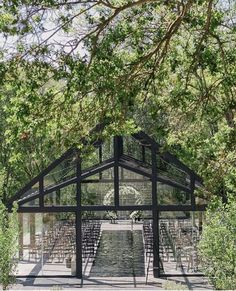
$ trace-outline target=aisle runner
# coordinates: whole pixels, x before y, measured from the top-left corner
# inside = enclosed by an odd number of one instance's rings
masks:
[[[131,230],[116,230],[112,231],[108,230],[103,230],[102,235],[95,261],[91,269],[90,276],[93,277],[128,277],[132,276],[139,277],[145,276],[144,252],[143,247],[142,230],[137,230],[133,231],[133,236]]]

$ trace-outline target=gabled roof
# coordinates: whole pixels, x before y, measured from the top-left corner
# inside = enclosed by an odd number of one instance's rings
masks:
[[[192,192],[191,183],[192,180],[200,185],[202,183],[202,179],[197,174],[184,164],[175,156],[168,151],[162,152],[161,146],[152,138],[142,131],[133,134],[130,136],[144,151],[154,151],[158,158],[159,164],[157,167],[157,181],[175,187],[188,193]],[[53,162],[21,189],[10,199],[9,204],[10,206],[15,200],[22,204],[40,197],[41,193],[44,195],[61,188],[76,182],[78,178],[76,171],[71,174],[64,171],[65,175],[62,179],[53,185],[43,185],[43,178],[62,162],[71,157],[70,163],[76,170],[77,158],[80,151],[76,148],[71,148],[60,157]],[[124,143],[126,140],[126,136],[120,137],[119,152],[119,157],[112,156],[112,157],[90,167],[84,169],[83,168],[79,178],[82,180],[90,176],[110,168],[114,166],[115,160],[118,162],[119,166],[140,174],[150,179],[152,178],[152,165],[146,161],[134,158],[132,155],[127,154],[124,150]],[[104,141],[98,138],[89,142],[85,138],[81,140],[84,145],[88,144],[98,148],[102,148]],[[94,133],[98,133],[103,130],[104,125],[98,125],[91,131],[91,135]],[[176,176],[183,177],[179,182],[173,174],[169,174],[167,169],[172,169]],[[30,191],[30,190],[36,183],[40,183],[38,189]]]

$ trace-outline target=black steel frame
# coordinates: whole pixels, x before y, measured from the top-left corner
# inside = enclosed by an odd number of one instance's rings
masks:
[[[117,135],[113,139],[114,157],[102,162],[102,141],[93,141],[92,143],[95,147],[99,147],[99,164],[91,168],[82,171],[80,153],[76,148],[71,148],[58,159],[53,162],[43,171],[39,175],[33,179],[10,200],[8,206],[10,211],[14,201],[18,201],[26,191],[30,189],[35,183],[39,182],[39,189],[38,193],[22,199],[19,203],[19,207],[18,211],[21,213],[47,213],[70,212],[75,213],[76,221],[76,278],[82,278],[82,211],[116,211],[127,210],[131,211],[138,210],[148,210],[152,211],[154,241],[153,258],[153,267],[154,277],[161,277],[159,253],[159,215],[161,211],[204,211],[207,205],[196,205],[194,192],[197,182],[200,186],[202,182],[200,177],[169,152],[161,153],[161,147],[157,142],[142,131],[131,136],[139,143],[142,148],[142,161],[143,165],[138,162],[133,158],[129,157],[132,163],[127,162],[127,156],[124,155],[123,148],[123,137]],[[152,205],[140,205],[122,206],[119,202],[119,166],[143,176],[152,183]],[[110,168],[114,169],[114,206],[100,205],[86,206],[81,204],[81,184],[88,182],[84,179]],[[44,188],[44,177],[52,170],[64,160],[72,155],[77,156],[76,163],[76,176],[60,183],[50,188]],[[187,205],[159,205],[158,200],[157,182],[159,181],[175,187],[190,194],[191,200],[191,204]],[[76,205],[71,206],[67,205],[61,206],[44,206],[44,196],[49,193],[74,183],[76,186]],[[158,154],[164,160],[174,165],[179,169],[189,175],[190,179],[189,187],[180,184],[173,180],[160,176],[158,172],[157,158]],[[152,165],[148,168],[145,159],[145,149],[151,150]],[[39,206],[24,207],[23,204],[32,200],[39,198]],[[99,180],[92,182],[99,183],[102,175],[101,174]],[[87,140],[83,140],[85,145]]]

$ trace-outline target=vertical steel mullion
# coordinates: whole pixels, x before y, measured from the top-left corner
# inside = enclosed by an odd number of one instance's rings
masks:
[[[44,176],[42,176],[39,181],[39,207],[42,208],[44,207]]]
[[[100,145],[99,148],[99,163],[102,164],[103,158],[103,145]],[[101,181],[102,177],[102,172],[99,172],[99,178]]]
[[[151,151],[152,155],[152,204],[153,224],[153,273],[154,277],[160,277],[160,268],[159,249],[159,216],[158,209],[157,188],[157,165],[156,150],[154,146],[152,145]]]
[[[82,279],[83,274],[82,273],[82,219],[81,200],[81,160],[79,156],[78,155],[77,166],[77,170],[76,168],[77,176],[77,184],[76,199],[77,203],[76,220],[76,277]]]
[[[114,162],[115,160],[114,167],[114,201],[115,207],[119,208],[119,155],[120,157],[119,150],[119,137],[115,136],[114,139]]]
[[[195,187],[195,178],[192,174],[190,177],[190,181],[191,197],[191,206],[195,207],[196,205],[195,197],[194,193]]]

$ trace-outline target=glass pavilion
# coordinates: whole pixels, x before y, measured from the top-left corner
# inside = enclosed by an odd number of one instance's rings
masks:
[[[9,208],[14,201],[18,201],[21,230],[19,241],[19,252],[21,269],[18,273],[19,276],[52,276],[74,276],[81,279],[83,275],[84,245],[84,221],[91,219],[110,219],[119,217],[128,213],[139,214],[143,220],[152,220],[152,233],[153,237],[152,254],[153,274],[155,278],[169,273],[165,268],[165,255],[163,255],[163,235],[166,231],[165,225],[171,226],[176,218],[179,226],[189,219],[201,230],[202,213],[207,205],[199,203],[194,194],[195,189],[201,186],[201,178],[169,152],[162,152],[160,144],[143,132],[139,132],[129,136],[116,136],[103,141],[98,139],[89,145],[94,150],[88,157],[83,157],[78,149],[72,148],[52,163],[15,195],[9,203]],[[70,252],[73,248],[73,260],[65,259]],[[55,262],[53,254],[58,258]],[[48,264],[47,269],[43,268]]]

